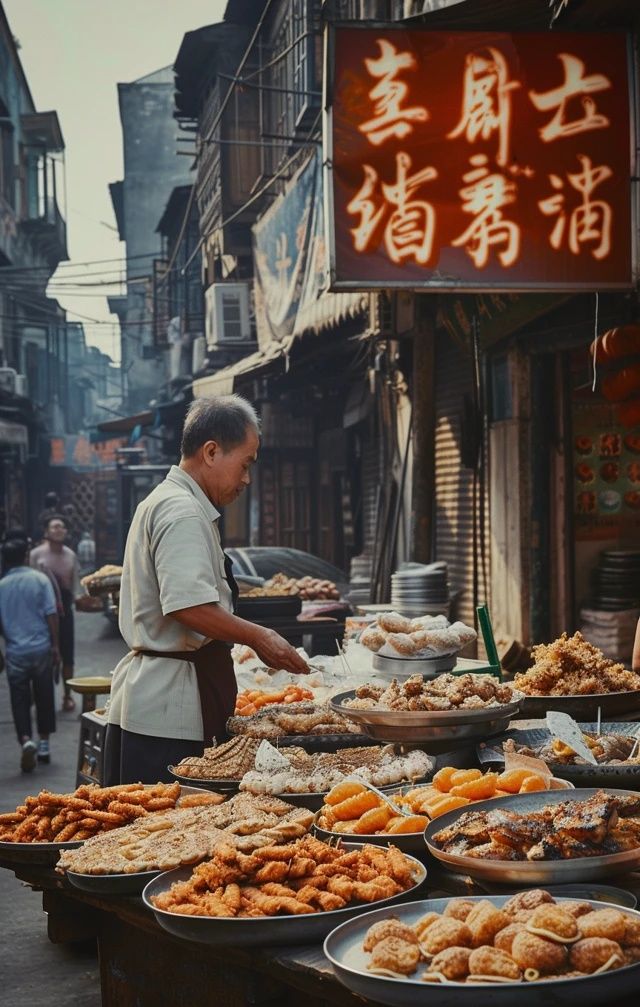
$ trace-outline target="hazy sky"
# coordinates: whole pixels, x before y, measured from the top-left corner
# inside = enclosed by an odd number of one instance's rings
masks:
[[[227,0],[33,0],[2,0],[13,35],[19,40],[21,58],[37,111],[57,110],[66,146],[68,248],[72,262],[57,269],[56,280],[66,274],[81,282],[80,272],[101,272],[101,278],[113,280],[120,264],[115,261],[87,267],[78,264],[90,261],[124,259],[125,245],[118,240],[107,184],[122,177],[122,145],[116,84],[134,80],[154,70],[173,63],[185,32],[221,20]],[[119,354],[116,316],[110,315],[103,292],[85,287],[72,295],[56,295],[64,308],[110,324],[84,321],[87,340],[117,358]],[[106,293],[119,293],[118,287],[111,287]],[[79,320],[76,314],[69,314],[70,320]]]

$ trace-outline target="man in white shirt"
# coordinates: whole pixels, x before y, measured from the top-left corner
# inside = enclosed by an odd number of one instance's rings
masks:
[[[268,666],[305,674],[309,669],[296,650],[274,631],[250,623],[233,615],[235,586],[230,563],[223,554],[218,527],[219,508],[234,501],[250,482],[250,469],[257,459],[260,427],[254,410],[248,402],[236,395],[194,401],[184,423],[181,464],[172,467],[165,480],[137,507],[127,539],[120,594],[120,630],[130,649],[113,674],[102,783],[152,782],[170,778],[166,768],[187,756],[201,754],[205,746],[224,740],[226,719],[234,713],[236,686],[229,643],[250,645]]]

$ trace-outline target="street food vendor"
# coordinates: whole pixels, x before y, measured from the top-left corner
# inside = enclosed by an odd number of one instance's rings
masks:
[[[253,407],[243,398],[233,395],[194,400],[184,423],[180,464],[171,468],[164,481],[137,507],[126,542],[120,595],[119,626],[129,650],[113,673],[104,755],[103,782],[107,785],[139,781],[150,783],[169,778],[167,767],[190,755],[201,755],[204,748],[226,739],[226,719],[233,714],[237,689],[230,649],[232,642],[251,646],[267,666],[304,674],[309,669],[296,650],[275,631],[252,624],[233,615],[237,591],[229,560],[223,552],[218,525],[221,508],[233,502],[250,483],[251,466],[256,462],[259,444],[259,422]]]

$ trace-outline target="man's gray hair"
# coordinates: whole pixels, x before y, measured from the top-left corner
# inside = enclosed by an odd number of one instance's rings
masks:
[[[182,458],[193,457],[199,449],[208,441],[216,441],[225,452],[233,449],[244,441],[249,427],[258,432],[260,428],[259,419],[253,406],[241,396],[234,394],[225,396],[198,398],[191,403],[184,422],[181,447]]]

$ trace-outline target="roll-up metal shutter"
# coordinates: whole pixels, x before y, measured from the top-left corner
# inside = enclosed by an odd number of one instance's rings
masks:
[[[475,618],[474,601],[474,476],[472,468],[464,466],[465,456],[462,439],[469,435],[469,420],[473,395],[473,376],[471,350],[467,353],[447,335],[439,334],[436,345],[435,388],[436,416],[435,441],[435,558],[448,564],[450,592],[459,592],[456,610],[457,617],[473,627]]]

